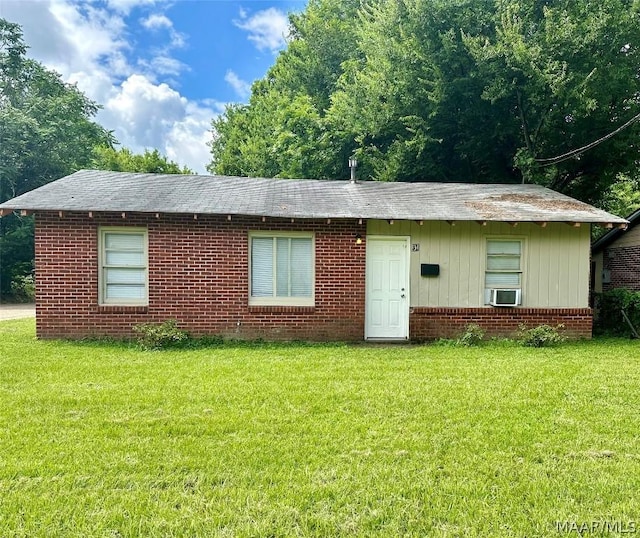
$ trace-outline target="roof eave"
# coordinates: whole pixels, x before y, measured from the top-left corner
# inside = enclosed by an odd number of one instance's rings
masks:
[[[626,218],[627,226],[623,228],[617,228],[609,231],[592,244],[592,253],[598,253],[613,242],[626,231],[631,229],[640,223],[640,209],[638,209]]]
[[[537,218],[521,219],[510,217],[504,219],[486,218],[479,216],[464,218],[459,216],[409,215],[400,216],[395,215],[354,213],[350,214],[340,213],[310,214],[277,212],[248,213],[187,211],[147,210],[143,211],[129,208],[111,209],[106,210],[102,208],[38,207],[27,204],[6,204],[0,204],[0,217],[5,216],[18,211],[25,215],[37,212],[59,212],[90,213],[94,214],[103,213],[122,213],[157,214],[216,215],[237,217],[242,216],[261,218],[310,220],[315,219],[347,219],[426,222],[430,221],[451,222],[475,222],[482,224],[493,222],[517,224],[532,223],[544,226],[548,223],[562,223],[577,226],[584,224],[591,224],[610,228],[614,228],[594,244],[594,248],[602,240],[612,234],[618,233],[632,225],[632,221],[624,219],[576,218],[553,218],[549,219]]]

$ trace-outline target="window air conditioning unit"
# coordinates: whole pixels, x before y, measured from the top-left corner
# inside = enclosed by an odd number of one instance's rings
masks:
[[[521,289],[490,289],[490,297],[489,304],[493,306],[504,306],[511,307],[516,306],[520,303]]]

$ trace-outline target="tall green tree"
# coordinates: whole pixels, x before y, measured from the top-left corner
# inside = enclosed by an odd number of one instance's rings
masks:
[[[346,157],[354,150],[362,164],[360,175],[375,180],[398,181],[537,182],[596,204],[621,175],[636,176],[640,123],[632,123],[612,137],[607,136],[640,112],[640,33],[638,0],[536,0],[528,3],[515,0],[376,0],[348,4],[347,12],[333,0],[314,0],[302,14],[292,20],[292,40],[265,78],[255,84],[248,105],[233,106],[213,124],[212,171],[288,177],[299,172],[310,177],[345,177]],[[600,140],[597,144],[569,158],[556,158]],[[329,27],[326,40],[318,38]]]
[[[111,146],[99,146],[94,149],[94,155],[92,165],[94,169],[128,172],[158,173],[167,174],[193,174],[194,172],[185,166],[181,166],[162,155],[157,149],[151,150],[145,149],[143,154],[135,154],[127,148],[123,148],[117,149]]]
[[[58,74],[46,69],[39,63],[26,57],[27,47],[23,40],[21,28],[16,24],[0,19],[0,203],[81,168],[90,166],[93,158],[93,147],[99,144],[111,144],[113,140],[109,132],[92,120],[99,107],[73,86],[63,82]],[[11,282],[17,277],[30,273],[33,269],[33,219],[11,215],[0,218],[0,293],[4,296],[9,295]]]
[[[476,181],[507,181],[513,179],[505,172],[500,152],[495,149],[504,145],[497,127],[508,118],[482,99],[483,81],[474,76],[475,62],[464,45],[463,32],[489,35],[495,32],[492,16],[492,2],[484,0],[468,0],[459,2],[435,0],[402,0],[395,2],[373,2],[363,8],[357,30],[359,57],[348,62],[332,99],[332,106],[328,114],[332,128],[343,132],[345,137],[355,139],[364,176],[383,181],[468,181],[471,176]],[[479,132],[479,128],[488,127],[493,131],[490,136]]]
[[[639,90],[640,50],[640,2],[633,0],[604,0],[597,2],[586,0],[540,1],[525,3],[512,0],[501,0],[496,3],[496,33],[492,36],[467,36],[465,43],[476,61],[478,76],[484,80],[483,98],[493,105],[507,107],[518,129],[513,135],[519,142],[513,161],[526,180],[538,182],[588,201],[598,202],[621,174],[635,174],[639,157],[637,139],[640,134],[640,124],[633,124],[612,138],[570,158],[557,158],[604,138],[640,112]]]
[[[627,217],[640,208],[640,175],[630,176],[622,174],[618,178],[616,182],[612,184],[605,194],[602,200],[601,207],[606,210],[612,213],[623,217]]]
[[[249,103],[245,105],[230,105],[224,114],[213,121],[212,161],[208,167],[211,172],[230,175],[277,177],[309,177],[322,178],[345,177],[348,173],[346,160],[354,147],[354,141],[342,138],[332,129],[327,128],[326,114],[343,69],[344,62],[358,53],[354,29],[358,23],[359,0],[310,0],[304,13],[290,16],[290,35],[288,47],[278,57],[274,65],[263,79],[254,83]]]

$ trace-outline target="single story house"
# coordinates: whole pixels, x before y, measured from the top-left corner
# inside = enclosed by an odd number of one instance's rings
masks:
[[[597,293],[603,292],[618,288],[626,288],[632,290],[640,291],[640,225],[640,208],[627,217],[629,223],[628,228],[614,228],[595,241],[592,247],[592,265],[593,291]]]
[[[564,323],[567,333],[575,337],[591,336],[592,312],[589,307],[590,259],[590,224],[624,228],[628,221],[538,185],[410,183],[261,179],[211,176],[140,174],[83,170],[0,204],[2,215],[16,210],[35,215],[36,237],[37,335],[42,338],[130,335],[135,324],[176,319],[180,326],[194,334],[213,334],[241,338],[336,340],[417,340],[456,336],[470,323],[478,323],[492,335],[512,334],[521,324]]]

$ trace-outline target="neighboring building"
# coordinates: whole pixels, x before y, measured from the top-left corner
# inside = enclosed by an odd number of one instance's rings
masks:
[[[592,247],[592,255],[593,291],[597,293],[618,288],[624,288],[640,291],[640,225],[640,208],[626,218],[630,225],[625,229],[613,229],[595,241]]]
[[[242,338],[336,340],[416,340],[456,336],[471,322],[483,326],[491,336],[516,332],[520,324],[564,323],[567,333],[578,338],[591,336],[592,312],[589,307],[590,225],[626,226],[626,220],[536,185],[439,184],[260,179],[80,171],[0,205],[0,213],[16,210],[35,214],[36,236],[37,333],[39,337],[131,336],[134,324],[176,319],[188,332]]]

